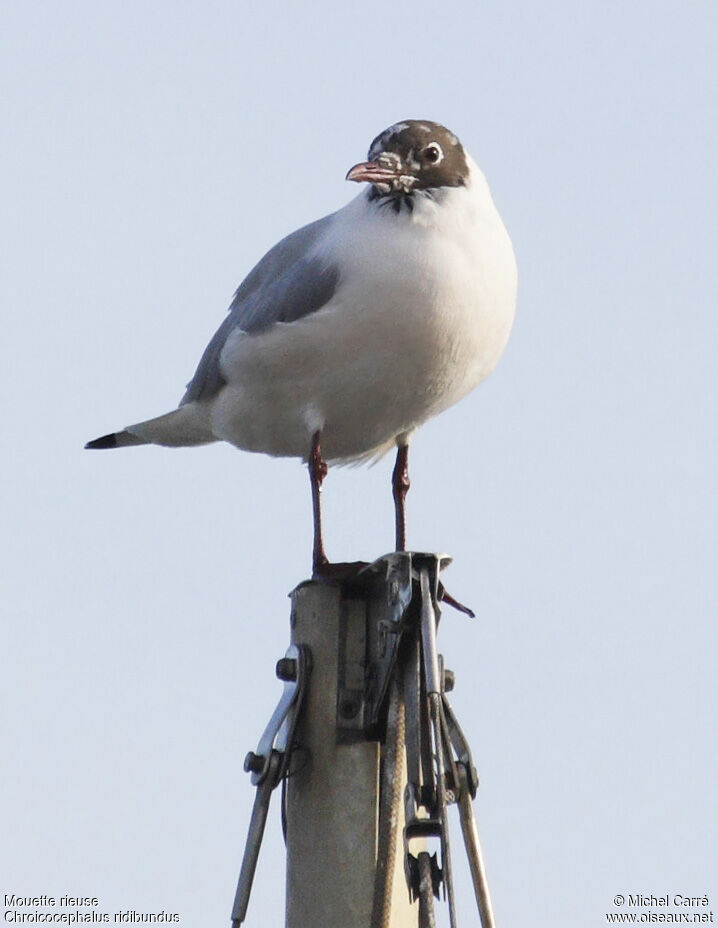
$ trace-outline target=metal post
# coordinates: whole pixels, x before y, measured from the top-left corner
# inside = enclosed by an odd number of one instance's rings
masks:
[[[340,583],[310,581],[299,586],[292,594],[292,643],[309,645],[312,656],[312,677],[295,740],[302,747],[295,752],[287,787],[287,891],[286,928],[367,928],[371,924],[378,836],[380,749],[378,742],[359,740],[340,744],[337,735],[337,698],[341,616],[344,607]],[[410,904],[403,869],[402,854],[395,855],[391,910],[385,928],[416,928],[418,906]]]
[[[287,887],[286,928],[434,928],[434,896],[447,900],[451,928],[456,927],[447,806],[457,802],[482,928],[493,928],[494,923],[472,803],[479,782],[470,749],[446,696],[454,682],[435,646],[441,599],[468,613],[448,595],[439,580],[439,571],[451,561],[446,556],[396,551],[367,565],[343,565],[342,580],[304,582],[292,593],[291,644],[276,671],[285,688],[255,751],[250,751],[244,763],[257,790],[232,913],[233,928],[243,926],[272,790],[284,781],[286,789]],[[440,841],[433,855],[427,843]]]

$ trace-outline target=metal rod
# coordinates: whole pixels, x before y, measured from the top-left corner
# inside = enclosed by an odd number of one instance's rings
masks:
[[[276,762],[276,754],[269,769],[269,773],[257,789],[247,837],[244,855],[233,906],[231,918],[234,928],[242,924],[246,916],[251,890],[258,859],[259,851],[266,823],[269,807],[269,798],[274,785],[273,766]]]
[[[494,916],[477,827],[473,809],[471,797],[467,788],[466,775],[463,765],[458,764],[460,775],[461,785],[459,801],[460,821],[474,888],[475,895],[480,916],[482,928],[495,928]]]
[[[442,829],[442,866],[444,887],[449,910],[451,928],[456,928],[456,917],[449,831],[444,762],[440,715],[441,707],[441,696],[437,694],[430,694],[430,704],[436,754],[437,790],[437,799]]]
[[[456,917],[448,821],[444,757],[445,751],[442,723],[442,684],[436,640],[436,625],[437,615],[435,601],[435,593],[438,580],[438,570],[432,577],[430,582],[428,567],[421,567],[420,572],[421,614],[421,633],[425,680],[430,711],[433,740],[433,749],[436,767],[436,797],[442,832],[442,861],[443,883],[449,909],[451,928],[456,927]]]
[[[386,740],[383,749],[379,812],[377,858],[373,901],[370,928],[392,928],[393,893],[397,858],[398,837],[403,794],[404,776],[403,756],[405,740],[405,716],[400,675],[396,675],[390,690]]]
[[[419,892],[418,896],[419,902],[419,928],[435,928],[434,897],[434,890],[431,855],[427,852],[422,850],[418,855],[417,863],[419,875]]]
[[[421,615],[421,632],[425,671],[427,693],[430,697],[435,694],[440,695],[442,690],[437,647],[436,642],[436,613],[429,578],[428,568],[422,567],[420,571]]]

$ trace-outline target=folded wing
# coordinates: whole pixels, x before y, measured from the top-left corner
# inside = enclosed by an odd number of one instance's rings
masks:
[[[339,276],[338,269],[317,254],[316,248],[334,218],[331,214],[292,233],[277,244],[264,256],[237,289],[227,315],[205,350],[180,405],[213,398],[225,383],[219,364],[221,352],[230,334],[238,329],[250,335],[262,332],[277,323],[290,323],[315,312],[330,301],[337,287]]]

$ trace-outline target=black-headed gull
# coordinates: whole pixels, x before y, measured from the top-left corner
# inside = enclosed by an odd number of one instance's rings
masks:
[[[485,178],[453,133],[431,121],[407,120],[389,127],[371,143],[367,161],[351,167],[346,179],[370,184],[343,208],[296,231],[275,245],[240,284],[224,321],[208,345],[178,409],[87,443],[87,448],[100,449],[143,444],[190,446],[224,440],[244,450],[304,458],[309,464],[314,514],[313,566],[316,574],[328,563],[323,546],[319,497],[328,462],[344,462],[375,458],[398,446],[392,481],[395,506],[397,551],[405,548],[405,499],[408,488],[408,441],[413,430],[466,395],[493,370],[506,344],[514,318],[517,278],[511,242],[493,202]]]

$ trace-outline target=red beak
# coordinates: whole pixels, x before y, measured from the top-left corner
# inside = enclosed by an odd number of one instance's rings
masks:
[[[375,161],[369,161],[354,165],[349,171],[346,176],[346,180],[359,182],[382,183],[386,183],[391,184],[397,177],[401,176],[401,168],[392,169]]]

